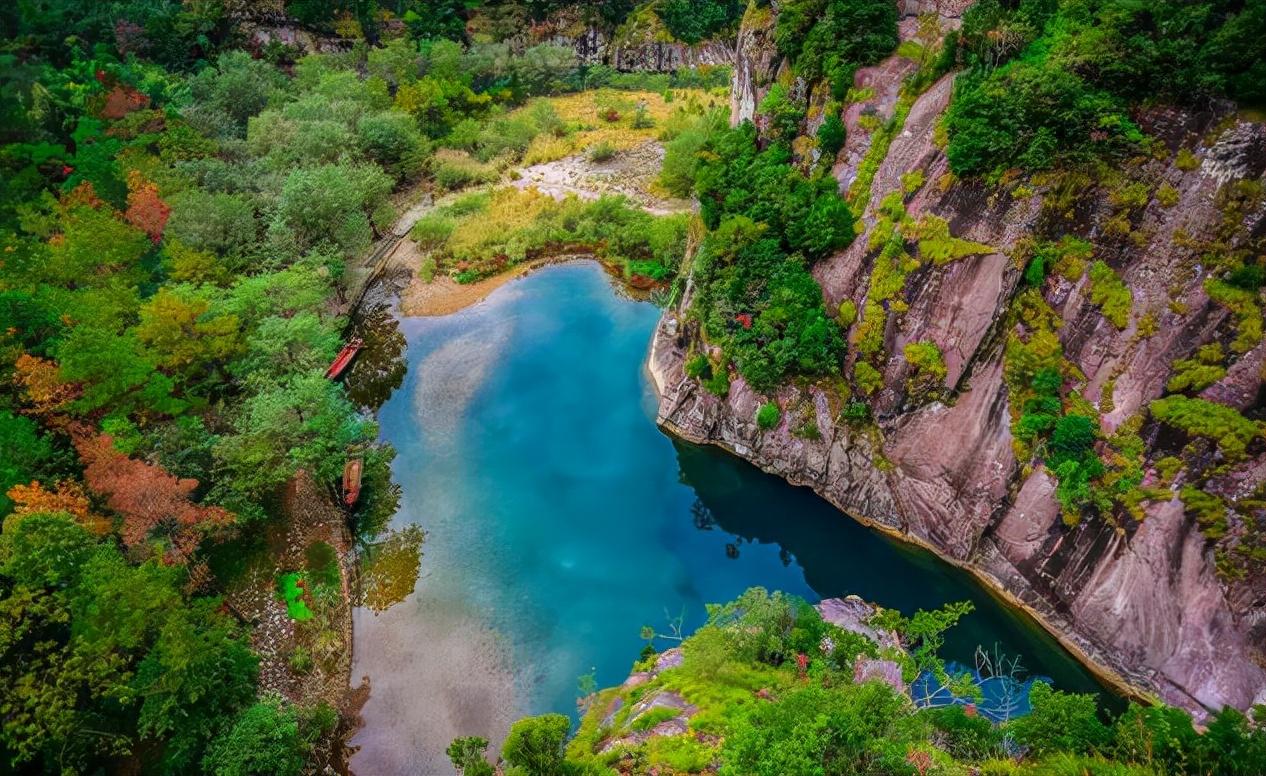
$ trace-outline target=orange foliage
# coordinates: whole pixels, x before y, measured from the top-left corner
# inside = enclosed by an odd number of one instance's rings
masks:
[[[132,112],[149,106],[149,97],[131,88],[121,85],[117,85],[105,96],[104,103],[99,112],[100,117],[112,120],[120,119]]]
[[[93,184],[89,181],[83,180],[73,189],[62,196],[62,205],[67,209],[80,205],[92,208],[98,208],[104,204],[95,191]]]
[[[58,365],[53,361],[23,353],[15,362],[15,381],[25,389],[26,397],[32,406],[36,414],[44,415],[59,411],[69,402],[77,397],[79,392],[76,385],[63,382],[60,377]]]
[[[110,522],[104,518],[93,513],[88,496],[80,484],[69,479],[57,483],[55,490],[45,490],[38,480],[26,485],[15,485],[7,492],[7,496],[14,502],[13,514],[18,515],[37,513],[69,513],[83,526],[96,534],[103,535],[110,530]]]
[[[84,478],[90,490],[107,499],[108,506],[123,517],[121,536],[128,548],[141,546],[154,539],[163,539],[167,549],[165,559],[169,562],[187,562],[205,536],[234,522],[235,516],[223,507],[198,505],[189,498],[198,485],[198,480],[179,478],[165,471],[162,467],[128,457],[114,448],[110,435],[79,434],[73,442],[85,466]]]
[[[134,226],[146,232],[154,243],[158,243],[161,239],[164,227],[170,215],[171,209],[160,197],[157,185],[145,179],[139,171],[133,170],[128,173],[127,180],[129,192],[128,197],[128,205],[125,215],[126,220]]]

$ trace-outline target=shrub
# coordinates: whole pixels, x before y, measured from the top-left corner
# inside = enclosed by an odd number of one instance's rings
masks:
[[[441,149],[432,158],[431,167],[437,185],[446,190],[454,190],[477,184],[491,183],[497,179],[497,173],[491,166],[481,163],[465,152],[448,149]]]
[[[987,718],[979,714],[969,715],[961,705],[950,705],[941,708],[929,709],[923,713],[944,739],[944,746],[955,758],[975,762],[987,759],[1000,753],[1004,733]]]
[[[825,117],[817,132],[818,147],[824,159],[832,163],[846,141],[846,130],[843,122],[837,113],[831,113]]]
[[[923,170],[916,169],[902,174],[900,178],[903,194],[910,195],[918,191],[925,184],[925,175]]]
[[[1058,470],[1062,464],[1068,461],[1080,462],[1088,456],[1093,455],[1094,445],[1097,438],[1097,423],[1090,418],[1079,415],[1067,415],[1058,419],[1053,429],[1048,445],[1047,464],[1053,469]]]
[[[430,213],[418,220],[410,231],[409,236],[423,250],[431,250],[441,247],[449,238],[455,227],[455,221],[439,213]]]
[[[768,430],[777,426],[781,418],[781,411],[778,405],[773,402],[768,402],[760,406],[757,412],[756,417],[757,424],[761,429]]]
[[[1180,360],[1174,363],[1174,374],[1168,382],[1166,388],[1171,392],[1193,391],[1198,392],[1211,385],[1224,377],[1227,370],[1220,364],[1224,358],[1223,348],[1218,342],[1201,347],[1192,359]]]
[[[617,153],[617,149],[608,141],[601,141],[589,147],[586,152],[587,159],[594,163],[600,163],[608,161],[615,157]]]
[[[684,370],[687,376],[693,379],[707,378],[711,376],[712,371],[710,362],[706,356],[702,354],[696,354],[685,362]]]
[[[502,748],[502,756],[511,765],[523,769],[530,774],[551,774],[562,773],[564,768],[564,745],[571,721],[562,714],[546,714],[519,720],[512,725]]]
[[[1227,458],[1232,461],[1243,460],[1247,446],[1253,439],[1263,433],[1262,424],[1245,417],[1233,408],[1201,399],[1175,395],[1152,401],[1149,407],[1151,414],[1158,420],[1181,430],[1188,434],[1214,440]]]
[[[947,376],[947,369],[941,349],[933,341],[907,343],[904,347],[903,354],[906,362],[912,366],[914,371],[909,386],[912,392],[919,393],[941,389]]]
[[[1045,682],[1036,682],[1030,692],[1031,712],[1008,723],[1005,729],[1014,737],[1017,743],[1026,748],[1035,756],[1064,752],[1079,754],[1091,754],[1110,742],[1110,731],[1098,718],[1094,696],[1064,693],[1053,689]]]
[[[1132,302],[1132,294],[1129,288],[1109,266],[1102,261],[1095,261],[1091,266],[1089,275],[1090,283],[1090,300],[1099,307],[1103,315],[1119,329],[1123,329],[1128,325]]]
[[[854,365],[854,377],[858,387],[864,394],[869,395],[883,387],[882,373],[866,361],[859,360]]]
[[[314,662],[310,652],[301,645],[295,647],[288,659],[288,664],[291,670],[297,674],[308,674],[313,670]]]
[[[871,416],[869,405],[865,402],[853,400],[848,402],[841,411],[841,418],[847,422],[852,423],[859,423],[869,421]]]

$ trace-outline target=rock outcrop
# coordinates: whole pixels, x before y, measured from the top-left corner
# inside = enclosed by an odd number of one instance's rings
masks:
[[[735,60],[735,47],[733,37],[688,44],[674,39],[658,23],[653,14],[634,14],[625,24],[611,32],[577,17],[575,13],[562,12],[507,41],[514,50],[545,43],[574,49],[579,62],[586,65],[606,65],[620,72],[670,73],[679,69],[706,66],[731,66]]]
[[[877,170],[857,240],[813,269],[831,311],[847,300],[863,309],[876,252],[867,245],[879,201],[902,188],[901,175],[918,170],[928,183],[905,201],[911,219],[931,214],[947,220],[954,236],[992,246],[994,251],[916,270],[904,286],[905,313],[889,317],[885,338],[884,388],[870,399],[876,422],[861,426],[842,420],[840,398],[828,385],[785,386],[772,397],[757,395],[736,375],[725,398],[715,396],[684,374],[683,361],[699,344],[697,326],[687,320],[691,291],[662,320],[652,344],[649,367],[660,392],[659,424],[689,441],[719,445],[796,484],[809,486],[846,513],[932,550],[969,570],[1029,612],[1087,662],[1134,689],[1195,711],[1266,702],[1266,581],[1219,576],[1211,544],[1178,498],[1145,501],[1143,519],[1087,519],[1071,528],[1062,521],[1052,475],[1015,457],[1003,360],[1010,301],[1022,283],[1022,269],[1011,257],[1044,217],[1043,192],[954,181],[934,132],[952,92],[952,73],[921,93]],[[1099,406],[1105,434],[1140,414],[1164,392],[1176,361],[1190,357],[1203,344],[1231,341],[1233,313],[1209,299],[1198,251],[1176,248],[1210,238],[1223,220],[1218,192],[1237,181],[1261,182],[1266,160],[1266,128],[1224,109],[1201,114],[1150,108],[1139,120],[1168,150],[1145,167],[1145,175],[1176,193],[1176,201],[1150,200],[1131,215],[1126,240],[1098,226],[1118,212],[1103,194],[1090,191],[1074,200],[1072,217],[1089,230],[1096,257],[1115,269],[1133,294],[1132,313],[1120,329],[1092,303],[1087,280],[1048,279],[1043,296],[1063,322],[1057,332],[1066,356],[1085,376],[1082,395]],[[731,108],[734,121],[752,118],[763,95],[785,67],[771,43],[772,14],[749,12],[739,33]],[[845,192],[870,142],[861,115],[890,116],[910,62],[897,57],[858,72],[856,86],[874,95],[842,111],[849,138],[833,169]],[[1241,410],[1262,409],[1264,346],[1244,352],[1203,395]],[[932,341],[944,352],[946,375],[942,400],[922,403],[910,395],[902,346],[912,341]],[[1266,455],[1256,454],[1218,485],[1229,504],[1257,490],[1266,478]],[[1175,448],[1160,424],[1148,420],[1140,431],[1148,467]],[[773,397],[783,409],[781,425],[765,432],[755,423],[756,408]],[[1266,206],[1260,197],[1241,216],[1249,234],[1266,230]],[[1176,162],[1178,149],[1192,149],[1200,164]],[[905,2],[908,13],[942,4]],[[813,422],[819,434],[792,433]],[[953,26],[958,7],[941,21]]]

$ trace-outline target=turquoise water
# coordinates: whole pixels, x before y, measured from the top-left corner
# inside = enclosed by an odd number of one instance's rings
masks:
[[[428,531],[415,594],[384,612],[357,611],[354,677],[367,676],[372,684],[352,766],[363,774],[428,773],[447,770],[443,748],[454,735],[482,735],[498,741],[509,721],[522,714],[575,710],[578,676],[594,670],[599,687],[621,682],[642,645],[638,630],[645,623],[667,631],[670,619],[683,615],[687,632],[704,619],[704,603],[728,600],[754,584],[815,599],[851,593],[908,612],[966,598],[976,603],[975,611],[950,636],[946,657],[970,662],[977,643],[1020,654],[1026,667],[1070,690],[1099,690],[1092,678],[1047,636],[998,603],[964,574],[924,552],[901,546],[849,519],[806,489],[795,488],[719,451],[674,442],[654,425],[655,400],[642,365],[659,309],[621,296],[598,265],[580,263],[549,267],[507,285],[481,304],[450,317],[403,320],[409,368],[403,384],[381,408],[382,435],[399,450],[393,471],[404,492],[396,525],[416,523]]]

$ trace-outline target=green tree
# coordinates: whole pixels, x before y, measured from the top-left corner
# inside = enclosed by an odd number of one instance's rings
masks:
[[[367,248],[375,233],[370,218],[385,201],[392,188],[392,180],[376,165],[338,163],[294,171],[287,178],[282,188],[277,207],[280,218],[295,234],[301,248],[330,246],[349,256]]]
[[[1006,729],[1020,745],[1036,756],[1062,752],[1089,754],[1099,751],[1111,741],[1110,731],[1098,718],[1094,695],[1064,693],[1053,689],[1047,683],[1035,682],[1030,691],[1031,712],[1008,723]]]
[[[314,732],[318,734],[322,728],[303,719],[294,707],[275,695],[267,695],[262,699],[244,710],[237,718],[212,740],[202,761],[202,767],[213,776],[256,776],[261,773],[276,776],[297,776],[302,773],[315,739]]]
[[[138,665],[130,685],[140,701],[138,732],[169,741],[164,760],[173,771],[186,771],[200,761],[203,748],[224,720],[254,699],[258,659],[225,616],[217,612],[218,602],[205,599],[189,603],[188,608],[173,613],[162,626],[152,648]]]
[[[215,448],[215,456],[227,477],[222,482],[223,486],[252,498],[260,498],[285,481],[299,468],[305,468],[320,480],[332,480],[342,472],[349,445],[371,442],[376,433],[374,424],[358,412],[345,397],[339,385],[327,380],[318,372],[293,377],[286,382],[269,386],[244,401],[234,421],[234,433],[221,438]]]
[[[485,754],[490,742],[486,739],[472,736],[454,739],[447,748],[446,753],[456,769],[460,772],[461,776],[493,776],[495,771],[492,765],[487,762]]]
[[[258,237],[254,208],[249,199],[241,194],[208,191],[200,188],[193,188],[170,197],[172,211],[166,227],[167,238],[178,240],[193,249],[212,252],[218,256],[236,256],[244,254]]]
[[[265,61],[254,59],[246,51],[231,51],[220,56],[214,67],[203,70],[190,81],[190,90],[195,103],[195,109],[204,112],[194,120],[201,127],[219,130],[216,134],[240,137],[248,119],[261,111],[285,90],[285,79],[278,70]]]
[[[566,716],[559,714],[547,714],[521,719],[512,725],[502,748],[502,757],[511,765],[521,769],[529,776],[552,776],[565,773],[564,746],[571,723]]]
[[[28,418],[16,415],[7,410],[0,409],[0,514],[7,514],[12,507],[12,502],[5,494],[14,485],[25,484],[36,478],[54,458],[54,450],[47,438],[41,434],[37,425]]]

